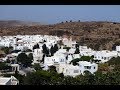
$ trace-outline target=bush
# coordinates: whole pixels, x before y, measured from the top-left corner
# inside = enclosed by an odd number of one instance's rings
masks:
[[[120,65],[120,57],[118,56],[119,57],[114,58],[116,57],[111,58],[108,62],[109,65]]]
[[[69,50],[69,49],[72,47],[63,47],[64,50],[65,48],[68,52]]]

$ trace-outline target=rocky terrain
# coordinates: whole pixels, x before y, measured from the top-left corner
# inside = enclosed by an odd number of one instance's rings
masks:
[[[19,23],[19,21],[14,21],[14,20],[12,21],[0,21],[0,34],[1,36],[6,35],[18,35],[16,34],[29,35],[40,34],[55,35],[60,36],[67,35],[68,37],[72,37],[75,41],[76,39],[78,43],[82,45],[84,44],[96,50],[106,49],[110,50],[115,49],[114,46],[116,45],[120,45],[120,23],[115,22],[111,22],[101,21],[97,22],[93,21],[89,22],[80,22],[80,20],[75,22],[69,21],[59,23],[51,25],[47,25],[35,24],[33,22],[32,26],[31,24]]]

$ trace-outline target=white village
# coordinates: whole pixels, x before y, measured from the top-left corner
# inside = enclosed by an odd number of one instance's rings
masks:
[[[82,46],[77,43],[76,41],[72,40],[72,38],[62,37],[53,36],[45,35],[18,35],[16,36],[1,36],[0,39],[0,47],[6,47],[10,48],[11,47],[13,49],[11,53],[7,54],[0,52],[0,62],[7,62],[7,64],[11,67],[12,67],[11,71],[5,71],[5,72],[1,70],[0,73],[0,85],[19,85],[19,80],[13,76],[9,77],[4,77],[3,78],[2,73],[14,73],[17,71],[22,75],[26,75],[27,72],[36,72],[36,70],[34,68],[30,67],[25,67],[20,63],[17,62],[17,58],[21,53],[25,53],[27,55],[32,54],[33,56],[32,65],[37,64],[39,64],[42,68],[44,70],[49,70],[49,67],[52,66],[56,67],[57,74],[58,73],[63,73],[64,76],[68,76],[75,77],[78,75],[84,75],[85,70],[86,71],[88,71],[92,74],[94,74],[98,69],[98,64],[101,63],[105,63],[111,59],[111,58],[120,56],[120,46],[116,46],[116,50],[113,51],[107,50],[96,51],[86,46]],[[88,61],[89,60],[83,60],[81,59],[85,56],[93,57]],[[71,61],[79,59],[81,60],[77,62],[74,65]]]

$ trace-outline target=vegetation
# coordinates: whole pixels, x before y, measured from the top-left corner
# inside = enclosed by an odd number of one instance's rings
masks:
[[[79,45],[77,44],[74,46],[77,48],[79,48]]]
[[[20,63],[25,67],[31,66],[32,60],[32,58],[31,53],[28,57],[25,53],[20,53],[17,57],[17,62]]]
[[[101,64],[103,63],[99,64],[99,68],[97,72],[94,73],[96,74],[91,74],[91,73],[86,71],[84,75],[79,75],[73,78],[74,77],[68,76],[63,76],[63,73],[59,74],[56,72],[56,68],[54,66],[50,66],[48,71],[45,71],[41,69],[40,65],[36,64],[35,66],[34,64],[34,68],[36,69],[36,72],[32,72],[27,74],[27,76],[24,76],[20,75],[17,73],[12,76],[14,76],[20,81],[20,85],[120,85],[120,64],[116,64],[115,62],[114,67],[112,72],[109,66],[114,64],[112,63],[113,64],[107,63],[105,63]],[[114,60],[112,57],[112,62],[115,61],[115,57]],[[76,59],[76,61],[79,60],[81,59]],[[9,75],[5,75],[3,76],[7,76]],[[118,56],[117,58],[119,58]]]
[[[69,63],[72,63],[74,66],[79,64],[77,62],[81,61],[81,59],[79,58],[77,58],[73,60]]]
[[[79,54],[80,53],[79,48],[76,48],[75,53],[75,54]]]
[[[53,48],[53,46],[51,46],[50,51],[51,56],[53,56],[56,51],[58,51],[58,45],[56,43]]]
[[[120,65],[120,57],[115,57],[117,58],[114,57],[112,58],[108,61],[109,66],[110,65]]]
[[[9,54],[13,49],[13,47],[3,47],[0,49],[6,53],[4,54]]]
[[[60,79],[59,74],[55,73],[53,73],[46,71],[41,70],[31,73],[28,74],[26,78],[25,76],[24,83],[26,85],[55,85],[61,83],[59,81]]]
[[[22,52],[32,52],[32,50],[30,49],[28,49],[24,51]],[[34,46],[34,48],[35,48],[35,47]]]
[[[42,70],[42,66],[41,68],[40,64],[34,64],[33,67],[35,70]]]
[[[5,62],[0,62],[0,70],[6,70],[12,68],[5,63]]]
[[[65,48],[68,52],[71,47],[65,47],[67,46],[63,47],[64,50]]]
[[[58,52],[58,45],[56,43],[54,46],[54,54],[57,50]]]
[[[39,44],[37,44],[33,46],[33,51],[35,49],[39,49]]]
[[[28,55],[29,60],[33,61],[31,60],[33,60],[33,55],[34,54],[30,53]]]
[[[101,72],[96,72],[95,75],[89,73],[85,73],[84,77],[83,75],[79,75],[74,78],[69,76],[62,76],[59,74],[51,72],[40,70],[32,73],[29,73],[24,79],[24,85],[120,85],[120,73],[118,72],[112,72],[104,74],[100,73]]]
[[[74,65],[78,65],[78,63],[76,62],[83,61],[88,61],[93,60],[93,57],[87,56],[82,56],[81,58],[77,58],[71,61],[70,63],[72,63]]]
[[[43,50],[43,52],[45,55],[49,55],[49,50],[46,46],[46,44],[43,44],[42,48]]]
[[[51,46],[50,51],[51,56],[55,55],[54,54],[54,48],[55,47]]]

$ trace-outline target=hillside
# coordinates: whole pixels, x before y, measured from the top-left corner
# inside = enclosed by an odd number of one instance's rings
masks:
[[[5,27],[18,26],[28,26],[37,25],[41,25],[41,23],[37,22],[24,21],[14,20],[0,20],[0,27]]]
[[[85,44],[89,47],[93,48],[97,50],[106,49],[112,50],[112,48],[114,49],[113,45],[119,45],[120,39],[120,23],[112,22],[105,22],[103,21],[97,22],[91,21],[93,22],[79,22],[81,21],[75,22],[70,22],[66,21],[68,22],[62,22],[57,24],[51,25],[27,25],[25,24],[17,26],[8,24],[9,27],[8,28],[6,23],[6,25],[2,25],[0,22],[0,34],[1,36],[6,35],[14,35],[21,34],[23,35],[28,34],[32,35],[33,34],[41,34],[56,35],[61,36],[65,35],[73,37],[73,39],[78,41],[80,45]]]

